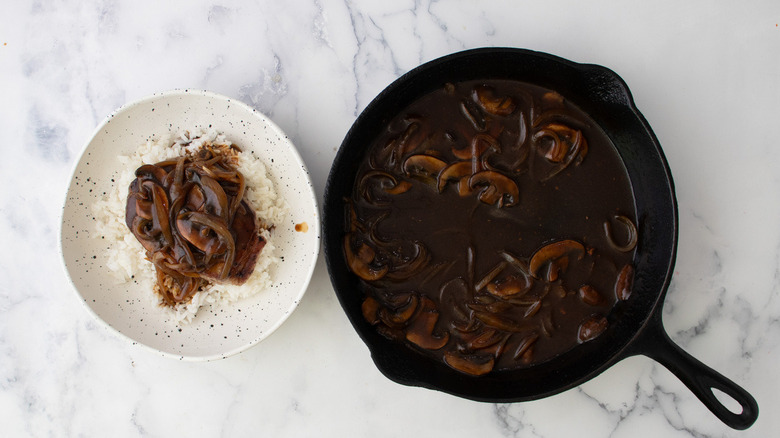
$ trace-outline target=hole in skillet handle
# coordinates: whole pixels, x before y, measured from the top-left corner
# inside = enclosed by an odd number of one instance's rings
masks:
[[[749,428],[758,418],[758,406],[756,401],[748,392],[726,377],[696,359],[673,342],[663,328],[659,310],[643,332],[640,339],[635,340],[636,354],[642,354],[658,362],[669,370],[698,397],[712,413],[724,423],[733,429],[742,430]],[[734,406],[739,405],[736,410],[728,408],[719,398],[732,398],[728,406]],[[742,412],[736,412],[740,406]]]

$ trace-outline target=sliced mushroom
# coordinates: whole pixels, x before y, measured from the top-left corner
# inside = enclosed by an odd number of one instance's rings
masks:
[[[548,130],[541,131],[535,135],[534,140],[545,139],[549,139],[549,146],[546,151],[543,151],[545,158],[554,163],[559,163],[565,158],[568,148],[564,141],[553,128],[558,128],[563,125],[553,125],[548,127]]]
[[[572,164],[576,165],[582,162],[588,151],[588,144],[581,131],[557,122],[551,122],[543,125],[536,131],[532,137],[532,147],[539,154],[543,156],[546,160],[555,165],[552,169],[542,180],[549,179],[561,172]]]
[[[546,104],[562,105],[564,101],[564,97],[559,93],[555,91],[547,91],[542,97],[543,102],[548,103]]]
[[[531,279],[524,275],[510,275],[498,281],[487,284],[487,289],[490,294],[502,298],[517,296],[519,294],[526,294],[531,288],[532,284]]]
[[[395,341],[400,341],[404,339],[404,332],[403,328],[392,327],[382,324],[378,324],[376,327],[378,333],[388,339]]]
[[[445,346],[449,340],[449,332],[443,332],[439,335],[434,334],[436,324],[439,318],[439,313],[434,302],[429,297],[422,297],[420,305],[420,310],[416,317],[411,321],[406,331],[406,339],[410,342],[422,348],[430,350],[438,350]]]
[[[361,310],[365,320],[371,324],[374,325],[380,321],[378,313],[380,309],[380,304],[377,300],[372,297],[367,297],[363,302],[361,306]]]
[[[404,296],[400,297],[402,301],[399,305],[394,308],[390,308],[384,307],[379,310],[379,318],[387,325],[393,327],[399,327],[409,322],[416,312],[420,303],[419,295],[415,293],[409,293],[408,296]]]
[[[427,181],[432,181],[447,164],[442,160],[430,155],[419,154],[408,157],[403,164],[403,171],[409,176],[420,178]]]
[[[204,175],[200,177],[200,185],[202,188],[205,198],[203,207],[207,213],[221,218],[226,221],[228,220],[229,207],[228,202],[228,197],[221,185],[213,178]]]
[[[411,189],[412,185],[410,182],[402,180],[403,181],[399,181],[395,187],[387,188],[385,190],[388,194],[395,195],[401,194],[406,192]]]
[[[602,304],[604,300],[601,295],[596,289],[591,286],[586,284],[582,286],[578,289],[578,295],[581,300],[586,304],[592,306],[596,306]]]
[[[586,342],[596,338],[604,332],[608,325],[608,321],[604,316],[598,315],[594,315],[589,317],[584,321],[581,324],[578,331],[578,340],[581,342]]]
[[[203,211],[205,206],[206,200],[206,195],[202,187],[198,185],[192,184],[187,191],[186,197],[186,201],[184,205],[187,209],[194,211]],[[183,188],[182,192],[187,189]]]
[[[377,268],[369,264],[375,259],[375,251],[364,242],[359,248],[356,254],[352,247],[352,239],[351,234],[346,234],[344,242],[344,248],[345,254],[350,270],[361,278],[367,281],[375,281],[380,279],[386,275],[389,269],[387,265],[382,266]]]
[[[211,255],[216,254],[220,254],[226,250],[226,243],[219,239],[217,235],[212,232],[208,227],[202,227],[187,219],[187,214],[181,214],[177,219],[176,224],[177,230],[182,237],[199,250]]]
[[[207,236],[213,235],[215,240],[212,240],[204,252],[208,256],[225,253],[224,261],[215,263],[209,270],[212,272],[208,276],[214,276],[214,272],[219,272],[216,278],[223,280],[227,278],[234,261],[236,252],[236,243],[229,227],[221,218],[204,213],[198,212],[184,212],[177,217],[177,225],[181,220],[191,222],[195,225],[195,229],[202,230],[207,229]],[[218,265],[222,265],[218,271],[214,268]],[[181,234],[183,238],[187,239],[189,237]]]
[[[495,362],[494,357],[489,355],[470,355],[466,356],[455,352],[449,352],[449,351],[444,354],[444,362],[449,366],[454,369],[470,375],[479,376],[489,373],[493,369]]]
[[[147,251],[153,253],[166,244],[159,242],[158,237],[160,234],[159,230],[155,230],[152,226],[152,222],[139,216],[134,216],[129,227],[130,229],[137,239]]]
[[[472,173],[472,164],[467,161],[459,161],[449,165],[443,169],[442,169],[437,178],[438,191],[442,192],[449,181],[454,180],[459,181],[471,175]],[[468,188],[468,180],[465,181]]]
[[[469,180],[469,186],[473,189],[479,187],[483,187],[479,193],[479,199],[484,203],[491,205],[496,205],[500,208],[505,207],[509,207],[517,204],[519,199],[519,189],[516,183],[508,177],[496,171],[481,171],[471,176]]]
[[[495,92],[492,88],[485,86],[476,86],[473,91],[473,96],[476,102],[487,112],[494,115],[503,116],[507,116],[514,112],[516,105],[513,99],[507,96],[496,96]]]
[[[547,281],[552,283],[557,281],[561,273],[566,271],[568,267],[569,262],[569,258],[566,256],[550,261],[548,266],[546,278]],[[559,291],[562,298],[565,294],[565,290],[559,288]]]
[[[627,264],[622,268],[617,277],[615,285],[615,294],[618,299],[624,301],[630,297],[632,290],[634,274],[634,270],[632,264]]]
[[[146,164],[141,166],[136,170],[135,175],[137,177],[151,177],[159,183],[163,183],[168,175],[168,173],[164,169],[165,165],[170,163],[163,162],[156,164]]]
[[[452,152],[455,157],[461,160],[472,160],[477,159],[483,155],[486,151],[490,150],[494,152],[500,152],[500,146],[496,138],[486,133],[478,133],[473,137],[469,147],[460,149],[452,148]]]
[[[540,272],[543,266],[551,264],[547,277],[548,281],[556,281],[558,273],[557,270],[565,269],[568,263],[568,258],[573,256],[579,259],[583,257],[585,253],[585,247],[580,243],[573,240],[562,240],[546,245],[535,252],[530,261],[529,266],[529,273],[535,278],[540,278]]]
[[[152,220],[152,214],[151,212],[154,207],[152,201],[152,191],[153,187],[156,183],[150,180],[137,178],[130,184],[128,196],[128,207],[126,211],[126,223],[129,227],[134,217],[143,213],[142,218]],[[141,201],[144,205],[140,208],[137,204]],[[130,208],[135,205],[134,211]]]
[[[462,197],[464,197],[469,195],[474,192],[473,191],[469,184],[469,179],[467,178],[462,178],[458,183],[458,194]]]

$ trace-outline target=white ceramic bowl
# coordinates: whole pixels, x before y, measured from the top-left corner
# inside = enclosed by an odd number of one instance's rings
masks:
[[[320,220],[315,194],[305,165],[291,141],[272,121],[241,102],[206,91],[180,90],[156,94],[121,107],[99,126],[85,148],[74,169],[63,210],[60,243],[65,267],[80,298],[97,318],[131,341],[180,359],[211,360],[223,358],[242,351],[264,339],[283,323],[297,306],[309,283],[320,249]],[[273,238],[281,260],[270,270],[274,286],[249,298],[212,310],[202,308],[190,324],[174,325],[147,295],[154,293],[131,282],[119,283],[104,264],[106,241],[96,234],[92,205],[102,197],[123,169],[116,156],[129,154],[149,138],[159,138],[181,130],[212,126],[245,151],[252,151],[263,160],[278,192],[290,205],[290,213],[284,223],[274,225]],[[308,231],[295,231],[295,225],[307,223]]]

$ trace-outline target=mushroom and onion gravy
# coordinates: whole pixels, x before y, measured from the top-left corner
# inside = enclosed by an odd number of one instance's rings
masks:
[[[139,167],[135,172],[136,177],[130,185],[126,210],[126,224],[146,251],[147,257],[155,266],[157,278],[155,288],[163,304],[170,306],[189,301],[196,292],[210,282],[228,282],[241,285],[252,274],[257,259],[266,242],[259,233],[255,214],[243,198],[246,188],[244,177],[237,167],[238,148],[231,146],[206,144],[196,151],[177,158]]]
[[[349,269],[361,279],[363,317],[385,337],[401,342],[466,374],[481,375],[494,371],[527,367],[542,363],[600,336],[609,327],[610,313],[617,302],[628,299],[632,288],[634,254],[638,238],[633,193],[623,163],[607,136],[588,116],[555,91],[508,79],[451,83],[420,98],[392,118],[370,146],[358,171],[351,198],[346,201],[347,219],[343,248]]]

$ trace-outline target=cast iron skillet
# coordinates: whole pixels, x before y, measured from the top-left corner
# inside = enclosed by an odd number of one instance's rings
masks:
[[[672,342],[662,326],[662,306],[675,261],[677,238],[677,209],[672,178],[660,145],[644,118],[635,107],[626,84],[613,72],[601,66],[578,64],[547,54],[512,48],[485,48],[456,53],[421,65],[395,81],[373,100],[356,120],[338,151],[326,184],[323,220],[325,256],[332,283],[342,306],[355,329],[369,348],[376,366],[390,379],[402,384],[426,387],[473,400],[489,402],[511,402],[532,400],[552,395],[580,385],[624,358],[640,354],[653,358],[674,373],[715,415],[733,429],[746,429],[758,418],[758,406],[753,397],[733,382],[695,359]],[[635,259],[635,279],[631,298],[612,312],[609,329],[598,338],[552,360],[527,369],[498,372],[479,377],[464,375],[399,343],[384,338],[362,317],[361,306],[364,297],[358,286],[359,280],[347,267],[342,247],[345,230],[345,199],[350,197],[359,164],[375,136],[391,118],[418,97],[447,83],[481,78],[520,80],[556,90],[591,116],[609,136],[625,163],[635,196],[640,238]],[[714,396],[713,389],[722,390],[742,406],[742,413],[732,413]]]

